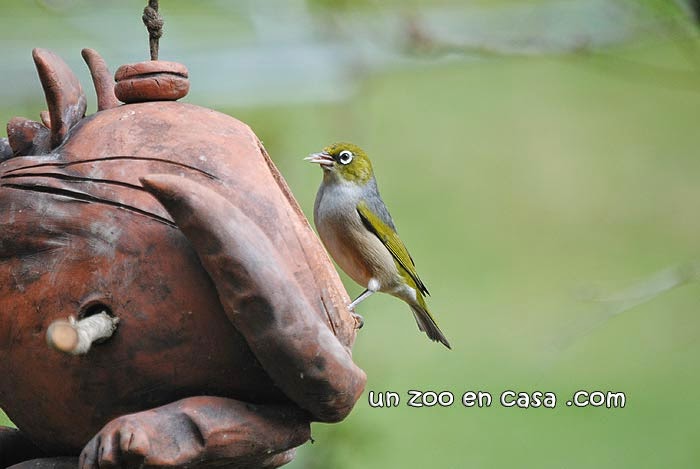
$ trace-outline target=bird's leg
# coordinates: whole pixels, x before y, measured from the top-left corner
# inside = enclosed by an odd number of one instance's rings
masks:
[[[354,300],[348,307],[351,311],[354,311],[355,306],[356,306],[361,302],[376,292],[374,291],[369,289],[365,289],[365,291]]]
[[[372,278],[368,284],[368,288],[351,303],[348,308],[352,313],[358,323],[357,329],[362,328],[364,324],[364,320],[362,316],[354,312],[354,308],[361,302],[370,296],[374,293],[379,290],[380,284],[376,279]]]
[[[351,312],[357,324],[355,328],[360,329],[364,326],[364,318],[360,315],[354,312],[354,307],[362,301],[368,297],[374,292],[367,289],[349,305],[348,304],[348,308]]]

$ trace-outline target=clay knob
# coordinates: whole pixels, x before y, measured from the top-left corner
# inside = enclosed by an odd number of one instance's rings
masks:
[[[189,90],[188,72],[186,67],[180,63],[163,61],[148,61],[132,64],[123,65],[115,72],[115,79],[116,83],[114,93],[119,100],[125,103],[131,103],[149,101],[172,101],[185,97]]]

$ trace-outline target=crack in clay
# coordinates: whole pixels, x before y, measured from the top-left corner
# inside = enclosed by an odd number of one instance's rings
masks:
[[[0,187],[4,187],[21,190],[37,192],[66,197],[79,202],[86,203],[98,203],[108,205],[135,213],[149,218],[177,229],[177,225],[168,219],[142,209],[118,202],[93,196],[88,194],[69,190],[37,185],[29,185],[13,183],[2,183]]]
[[[15,168],[7,170],[6,174],[13,173],[19,171],[44,167],[66,168],[71,166],[89,163],[108,161],[128,160],[158,162],[164,163],[188,169],[202,174],[211,179],[218,180],[216,176],[206,171],[196,167],[170,160],[151,157],[125,156],[110,156],[108,157],[94,158],[71,162],[51,163],[43,163]]]
[[[48,178],[80,183],[84,182],[87,183],[91,182],[101,184],[113,185],[146,192],[148,192],[141,186],[121,181],[115,180],[76,176],[60,173],[21,173],[19,174],[12,174],[0,176],[0,179],[16,179],[25,177],[32,178]]]

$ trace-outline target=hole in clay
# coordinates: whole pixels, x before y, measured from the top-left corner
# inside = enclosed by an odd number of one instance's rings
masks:
[[[98,300],[94,300],[87,303],[82,307],[78,315],[78,320],[84,319],[91,316],[100,314],[100,313],[104,312],[110,316],[115,318],[115,315],[110,308],[104,303]],[[93,344],[94,345],[100,344],[107,341],[110,337],[99,339],[94,341]]]
[[[114,317],[115,316],[112,311],[108,306],[101,302],[95,301],[87,304],[83,307],[78,315],[79,319],[83,319],[93,315],[96,315],[105,312],[110,316]]]

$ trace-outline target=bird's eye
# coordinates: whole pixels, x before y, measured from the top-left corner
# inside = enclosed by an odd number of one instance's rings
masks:
[[[349,164],[352,160],[354,156],[353,153],[347,150],[345,150],[340,152],[338,156],[338,160],[341,164],[345,165]]]

